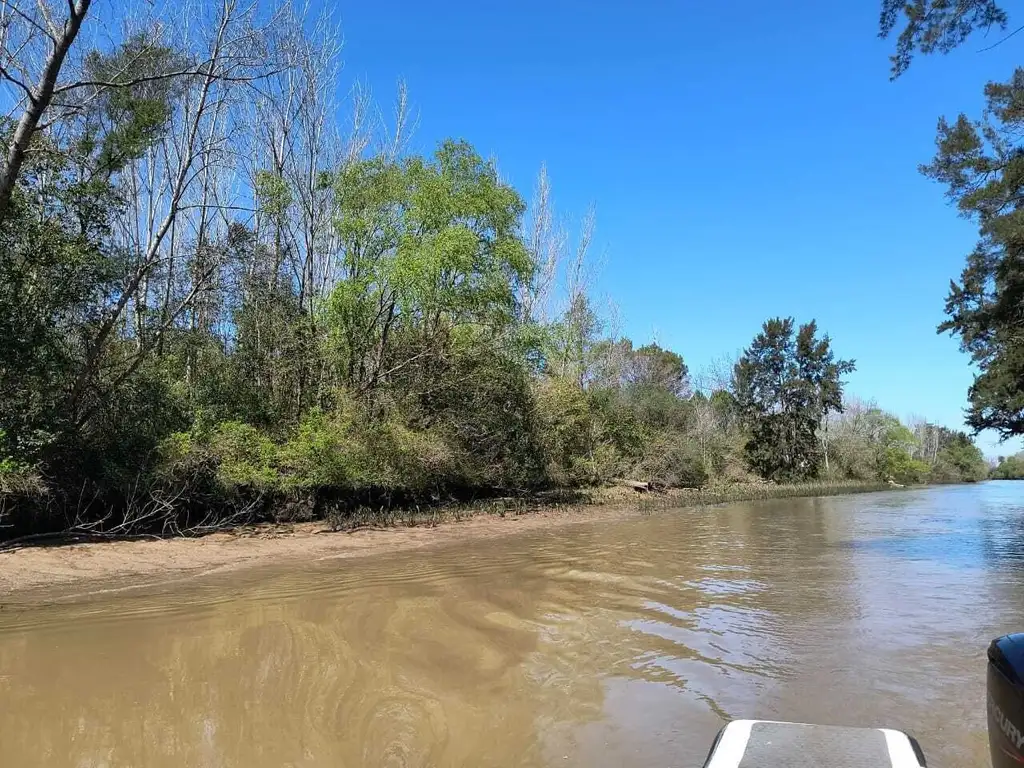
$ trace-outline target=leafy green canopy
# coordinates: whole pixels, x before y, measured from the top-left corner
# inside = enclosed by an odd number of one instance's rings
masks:
[[[517,234],[524,205],[515,190],[499,181],[492,165],[483,161],[466,142],[444,142],[431,161],[416,157],[397,162],[378,157],[349,164],[338,172],[336,183],[336,229],[342,245],[342,278],[326,301],[325,318],[341,383],[363,391],[376,387],[389,375],[414,363],[419,367],[438,357],[459,334],[502,334],[517,317],[516,285],[529,283],[535,263]]]
[[[794,339],[794,322],[792,318],[775,318],[765,322],[762,331],[736,364],[734,374],[737,403],[752,433],[745,449],[751,464],[764,477],[789,480],[812,478],[818,475],[822,458],[821,449],[816,433],[825,416],[831,411],[842,411],[842,376],[854,370],[854,361],[835,360],[828,336],[818,337],[815,321],[801,325]]]
[[[153,36],[138,35],[79,59],[85,99],[55,124],[41,123],[0,228],[0,514],[16,506],[31,528],[73,525],[120,531],[172,530],[264,516],[341,514],[357,505],[415,504],[633,478],[673,487],[751,480],[753,475],[797,481],[827,470],[830,478],[974,480],[980,455],[966,436],[945,435],[929,425],[914,432],[880,411],[829,430],[828,415],[842,408],[842,378],[854,364],[836,359],[813,322],[796,329],[791,319],[769,321],[736,368],[734,389],[716,371],[694,395],[686,363],[677,351],[608,336],[599,313],[579,282],[547,259],[559,246],[539,246],[524,234],[522,198],[465,142],[445,141],[429,156],[368,155],[315,144],[332,133],[297,119],[282,126],[255,124],[230,90],[180,71],[203,67]],[[564,279],[567,305],[549,323],[527,308]],[[245,179],[239,207],[220,195],[227,178]],[[195,112],[208,92],[210,111]]]
[[[963,215],[978,222],[980,238],[957,283],[952,281],[945,308],[949,319],[938,328],[959,336],[963,350],[969,353],[980,371],[969,391],[968,423],[974,430],[993,429],[1005,437],[1024,433],[1024,274],[1024,150],[1019,141],[1024,122],[1024,70],[1018,69],[1008,83],[991,83],[986,86],[987,112],[982,120],[972,121],[962,114],[953,124],[943,119],[939,122],[936,157],[922,172],[946,185],[950,196]]]
[[[973,120],[961,113],[955,121],[939,120],[934,161],[922,167],[922,173],[946,185],[949,197],[964,216],[977,222],[980,238],[958,281],[952,281],[945,308],[948,318],[938,329],[959,337],[962,349],[970,355],[979,372],[969,391],[968,423],[974,430],[993,429],[1004,438],[1024,433],[1024,301],[1024,145],[1020,142],[1024,123],[1024,69],[1018,68],[1007,82],[989,82],[985,87],[986,106],[981,119]],[[1008,14],[996,0],[883,0],[879,32],[885,37],[905,20],[892,61],[894,78],[906,70],[914,53],[948,52],[964,42],[973,32],[1007,28]],[[991,44],[996,46],[1019,32],[1019,27]]]
[[[1024,454],[1019,453],[1009,457],[999,457],[997,466],[992,469],[990,476],[992,479],[1013,480],[1019,480],[1024,479]]]

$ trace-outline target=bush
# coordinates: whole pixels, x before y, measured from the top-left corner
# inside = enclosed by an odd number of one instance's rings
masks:
[[[709,476],[698,446],[690,439],[677,433],[663,432],[647,442],[646,450],[634,473],[638,477],[672,487],[700,488],[707,483]]]
[[[950,467],[946,473],[955,478],[952,482],[975,482],[985,479],[988,473],[988,467],[980,450],[964,434],[959,434],[940,451],[936,458],[936,467]]]
[[[420,396],[402,401],[389,415],[392,424],[405,426],[424,437],[392,435],[399,446],[403,441],[426,462],[435,464],[443,474],[437,478],[438,484],[468,484],[484,488],[529,489],[544,484],[544,456],[537,402],[525,364],[483,339],[471,336],[460,340],[444,369],[435,374],[431,386]]]
[[[994,479],[1008,479],[1015,480],[1024,479],[1024,453],[1020,453],[1013,456],[1000,458],[997,466],[991,470],[990,476]]]
[[[312,491],[319,488],[332,489],[350,489],[366,485],[372,472],[372,458],[365,443],[356,437],[348,408],[341,408],[329,417],[317,409],[307,413],[293,436],[279,449],[277,458],[283,491]]]
[[[890,480],[902,484],[916,484],[924,482],[930,469],[927,463],[912,458],[906,450],[896,445],[890,445],[880,451],[878,467],[878,477],[883,480]]]
[[[578,485],[593,481],[593,415],[586,393],[566,378],[554,377],[540,380],[535,387],[539,425],[547,477],[553,485]]]
[[[939,484],[964,482],[964,479],[959,469],[950,463],[940,454],[937,458],[935,463],[931,466],[927,476],[928,482]]]
[[[428,499],[439,500],[442,493],[458,491],[481,479],[467,477],[464,471],[469,459],[453,448],[443,436],[435,432],[418,432],[399,424],[387,423],[373,430],[373,475],[370,485],[387,493],[399,493],[415,499]]]
[[[875,453],[875,446],[858,436],[844,436],[834,440],[830,447],[830,469],[836,479],[863,480],[869,480],[878,479],[878,469]]]
[[[445,490],[462,488],[473,481],[462,471],[467,462],[439,431],[418,431],[392,420],[369,422],[351,404],[328,416],[318,410],[310,411],[286,441],[276,441],[255,426],[235,421],[220,422],[207,431],[197,427],[192,432],[171,434],[160,446],[160,461],[154,476],[163,487],[186,484],[204,473],[213,477],[225,500],[241,493],[293,498],[327,494],[336,498],[347,494],[367,498],[380,494],[411,499],[438,498]]]
[[[259,491],[273,492],[281,489],[281,477],[277,467],[278,449],[272,440],[254,427],[238,421],[227,421],[218,425],[210,438],[209,448],[217,463],[217,477],[226,488],[244,487]]]

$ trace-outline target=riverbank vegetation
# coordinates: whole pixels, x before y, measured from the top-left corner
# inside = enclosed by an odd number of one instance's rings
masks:
[[[484,497],[514,497],[634,478],[662,487],[698,488],[756,481],[959,482],[986,476],[981,454],[966,435],[927,423],[906,424],[872,405],[843,397],[843,382],[855,363],[834,358],[830,339],[812,322],[770,318],[739,359],[692,374],[679,351],[622,337],[591,292],[592,214],[571,234],[556,213],[549,181],[542,170],[529,203],[467,142],[448,139],[424,155],[409,150],[410,113],[404,88],[388,121],[362,92],[339,104],[339,37],[327,18],[305,19],[290,6],[259,9],[234,3],[202,4],[205,15],[186,28],[157,17],[99,21],[85,0],[67,6],[26,3],[8,18],[1,64],[10,116],[2,125],[8,155],[0,170],[0,535],[42,530],[189,533],[257,519],[344,516],[353,510],[425,506]]]
[[[795,483],[768,483],[764,482],[719,484],[710,484],[701,488],[681,489],[667,494],[646,496],[639,501],[639,511],[644,512],[683,507],[702,507],[719,504],[747,501],[761,501],[807,497],[821,497],[890,491],[895,487],[906,487],[879,480],[830,480],[822,479]]]
[[[1024,480],[1024,453],[1019,453],[1008,457],[1000,456],[996,465],[992,467],[989,475],[991,479],[1004,480]]]

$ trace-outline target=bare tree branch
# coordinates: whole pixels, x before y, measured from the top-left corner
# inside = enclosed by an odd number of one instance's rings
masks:
[[[66,57],[77,36],[92,0],[68,0],[69,16],[44,65],[40,81],[33,90],[32,94],[12,137],[4,163],[0,171],[0,222],[4,218],[30,142],[36,127],[48,107],[53,96],[57,80]]]

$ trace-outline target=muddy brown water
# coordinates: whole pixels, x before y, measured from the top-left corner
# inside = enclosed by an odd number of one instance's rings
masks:
[[[40,605],[9,603],[0,612],[0,766],[322,768],[344,766],[674,766],[699,768],[717,729],[729,718],[750,717],[903,728],[920,737],[931,766],[988,766],[984,708],[985,648],[994,635],[1024,628],[1024,483],[987,484],[856,496],[732,504],[703,510],[674,510],[608,524],[583,523],[503,538],[396,554],[231,573],[162,588]]]

